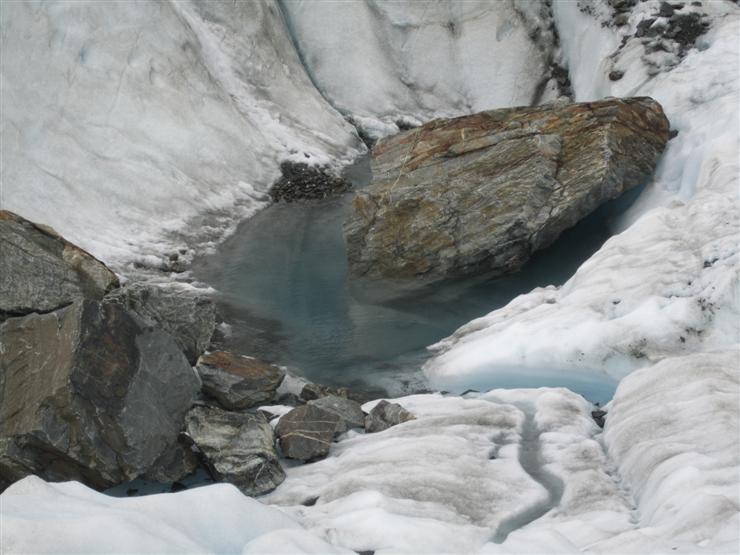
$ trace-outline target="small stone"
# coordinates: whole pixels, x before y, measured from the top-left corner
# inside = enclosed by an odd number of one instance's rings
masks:
[[[629,20],[629,14],[627,13],[620,13],[614,17],[614,22],[615,26],[623,26],[628,24]]]
[[[381,400],[365,418],[365,428],[367,433],[373,433],[378,432],[407,421],[414,420],[416,417],[405,409],[399,404]]]
[[[344,397],[345,399],[348,395],[348,392],[346,388],[333,388],[312,383],[307,383],[302,389],[300,393],[300,399],[304,401],[309,401],[318,399],[322,397],[331,396]]]
[[[591,415],[593,419],[600,428],[604,428],[607,412],[603,410],[599,409],[591,412]]]
[[[624,75],[624,72],[620,70],[614,70],[610,72],[608,76],[611,81],[617,81],[621,79]]]
[[[186,426],[187,432],[203,455],[214,478],[232,483],[247,495],[261,495],[274,489],[285,479],[285,474],[279,462],[274,446],[274,435],[271,426],[261,414],[253,414],[229,412],[213,407],[195,406],[186,416]]]
[[[352,428],[364,428],[365,415],[361,408],[360,404],[352,400],[346,398],[334,396],[328,396],[308,402],[308,405],[312,405],[337,415],[340,419],[337,425],[336,432],[338,434],[343,433]]]
[[[660,3],[658,14],[661,17],[670,17],[674,15],[675,11],[674,7],[669,4],[670,3],[664,1]]]
[[[256,406],[273,400],[277,389],[285,376],[285,371],[279,367],[254,358],[238,355],[225,351],[216,351],[200,357],[196,365],[196,369],[202,381],[202,389],[204,393],[216,399],[223,408],[230,410],[240,410]]]
[[[292,410],[283,416],[279,421],[275,430],[282,453],[285,457],[306,461],[324,457],[328,454],[340,417],[336,414],[313,405],[303,405]]]

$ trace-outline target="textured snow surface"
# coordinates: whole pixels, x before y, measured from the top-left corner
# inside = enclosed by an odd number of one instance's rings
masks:
[[[343,113],[350,115],[373,138],[398,132],[397,122],[417,125],[434,117],[458,115],[507,106],[530,105],[545,68],[545,56],[528,36],[527,19],[512,1],[468,0],[464,2],[438,2],[434,0],[421,0],[410,2],[316,2],[312,0],[283,0],[281,4],[286,15],[298,49],[314,82],[332,104]]]
[[[591,17],[579,12],[576,3],[556,3],[556,21],[569,22],[571,29],[561,29],[565,57],[573,67],[596,73],[585,92],[579,91],[578,70],[573,78],[577,97],[583,101],[603,94],[652,96],[662,104],[678,136],[670,141],[653,181],[620,224],[627,229],[613,237],[560,288],[541,288],[513,300],[509,305],[465,325],[448,338],[432,347],[437,353],[424,369],[435,386],[451,390],[494,387],[499,374],[515,370],[541,376],[566,371],[573,377],[619,379],[631,371],[669,356],[728,348],[737,344],[740,332],[740,281],[738,277],[740,186],[738,122],[740,102],[739,10],[728,2],[724,17],[716,16],[711,31],[699,39],[701,49],[693,49],[678,67],[647,80],[637,57],[623,79],[612,84],[610,90],[592,88],[596,82],[610,83],[604,75],[611,66],[592,57],[614,31],[603,29],[604,39],[580,20]],[[622,55],[634,55],[627,47]]]
[[[264,204],[262,194],[278,174],[278,161],[287,158],[319,163],[347,161],[364,149],[355,132],[316,92],[298,59],[277,6],[273,2],[259,0],[247,2],[6,2],[0,12],[2,31],[2,164],[0,206],[48,225],[117,268],[133,260],[157,267],[163,253],[219,239],[239,219],[247,216]]]
[[[287,480],[260,502],[242,496],[233,486],[213,485],[178,493],[126,499],[110,498],[75,483],[47,484],[34,476],[17,483],[0,496],[0,540],[6,552],[156,552],[347,553],[373,550],[377,553],[514,553],[575,552],[610,553],[737,552],[740,522],[738,425],[740,373],[737,351],[672,358],[631,374],[622,381],[610,406],[603,433],[592,420],[590,403],[566,389],[513,389],[456,397],[428,394],[395,399],[417,418],[375,434],[347,433],[323,461],[287,468]]]

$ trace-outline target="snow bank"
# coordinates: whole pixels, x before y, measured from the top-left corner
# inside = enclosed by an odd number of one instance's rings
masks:
[[[500,107],[530,104],[544,73],[546,61],[543,54],[529,37],[524,13],[516,10],[512,1],[491,2],[487,0],[459,2],[410,1],[398,2],[316,2],[309,0],[288,0],[281,2],[299,51],[314,82],[330,102],[343,113],[348,114],[373,138],[398,132],[398,123],[417,125],[434,117],[459,115]]]
[[[0,14],[2,30],[2,161],[0,206],[48,225],[118,269],[131,260],[156,267],[164,258],[160,255],[217,240],[239,219],[246,217],[265,204],[263,193],[278,174],[278,161],[287,157],[315,163],[348,160],[364,149],[351,126],[320,97],[302,68],[276,4],[261,1],[232,3],[150,2],[11,2],[4,5]]]
[[[242,495],[234,486],[222,484],[171,494],[160,494],[137,498],[117,498],[98,493],[76,482],[50,484],[32,475],[9,487],[0,497],[0,543],[3,553],[238,553],[277,553],[295,550],[301,553],[343,553],[315,537],[311,537],[293,520],[281,512]]]
[[[569,20],[573,28],[562,29],[564,54],[575,71],[576,96],[582,100],[596,94],[649,95],[661,102],[678,136],[669,143],[653,181],[621,225],[630,227],[611,239],[560,288],[542,288],[520,297],[503,308],[467,324],[431,348],[437,355],[424,367],[434,386],[457,391],[471,386],[494,387],[502,375],[513,372],[536,376],[556,376],[566,372],[576,377],[614,380],[669,356],[722,349],[735,344],[740,333],[740,281],[738,277],[738,253],[740,249],[739,142],[740,71],[736,37],[740,34],[739,10],[728,2],[723,16],[715,15],[712,29],[677,67],[645,81],[646,73],[634,59],[623,79],[610,85],[610,90],[596,87],[593,83],[610,83],[603,74],[611,68],[606,62],[597,64],[592,52],[603,54],[601,39],[610,44],[613,31],[605,29],[602,36],[579,19],[591,17],[579,12],[577,3],[557,2],[556,21]],[[621,54],[629,58],[640,45],[628,45]],[[593,84],[584,92],[578,90],[578,82]],[[578,71],[591,72],[586,80]]]

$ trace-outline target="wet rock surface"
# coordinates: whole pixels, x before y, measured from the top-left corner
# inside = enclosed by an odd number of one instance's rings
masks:
[[[328,396],[308,402],[308,406],[315,406],[332,413],[336,414],[339,418],[336,429],[336,434],[343,433],[352,428],[364,428],[365,416],[360,404],[350,399],[334,396]]]
[[[367,433],[372,433],[379,432],[401,423],[416,419],[413,415],[399,404],[382,400],[377,404],[365,418],[365,428]]]
[[[333,175],[329,169],[325,167],[310,166],[304,163],[286,162],[281,163],[282,177],[273,185],[270,194],[274,202],[291,202],[301,200],[311,200],[322,199],[340,194],[349,190],[351,186],[347,180]]]
[[[0,319],[11,316],[25,315],[34,312],[47,312],[66,306],[79,299],[100,299],[107,293],[120,285],[117,276],[101,262],[85,251],[61,237],[49,227],[33,223],[9,211],[0,211],[0,259],[2,266],[0,273]]]
[[[196,369],[202,381],[202,391],[207,395],[214,398],[224,408],[230,410],[239,410],[249,408],[273,400],[279,387],[285,376],[285,371],[276,365],[270,364],[255,358],[235,354],[225,351],[216,351],[199,357]]]
[[[195,364],[200,354],[204,352],[210,341],[216,325],[216,308],[211,299],[204,295],[171,287],[161,287],[138,284],[123,286],[106,297],[106,302],[115,302],[142,318],[149,325],[161,328],[172,336],[183,351],[191,364]]]
[[[482,273],[498,275],[519,271],[534,251],[548,246],[563,232],[603,203],[648,180],[669,137],[669,124],[659,104],[650,98],[609,99],[596,102],[495,110],[457,118],[435,120],[421,127],[380,141],[373,151],[373,182],[365,189],[356,193],[344,227],[351,270],[355,276],[431,280]]]
[[[195,374],[175,342],[167,333],[149,327],[117,305],[87,300],[50,313],[9,319],[0,326],[0,476],[11,483],[31,473],[49,480],[78,480],[97,488],[109,487],[147,472],[160,457],[176,445],[185,414],[191,406],[199,384]]]
[[[341,417],[334,413],[311,404],[298,407],[282,416],[275,429],[281,450],[285,457],[299,460],[308,461],[324,457],[328,454],[332,441]]]
[[[279,462],[274,446],[274,435],[271,426],[261,413],[254,414],[229,412],[214,407],[196,406],[186,416],[186,431],[203,455],[214,478],[232,483],[248,496],[260,495],[275,489],[285,478],[285,474]]]

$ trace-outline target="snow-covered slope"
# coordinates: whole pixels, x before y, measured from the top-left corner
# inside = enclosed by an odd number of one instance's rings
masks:
[[[116,267],[133,260],[157,266],[165,253],[218,239],[236,220],[247,216],[260,206],[261,195],[276,177],[279,160],[287,158],[320,163],[348,161],[364,149],[352,127],[315,91],[295,52],[278,7],[268,0],[248,2],[7,2],[0,11],[2,34],[2,164],[0,205],[30,219],[43,222]]]
[[[574,70],[573,82],[578,100],[586,100],[602,95],[649,95],[659,100],[678,135],[668,145],[653,181],[621,224],[628,229],[611,239],[560,288],[539,289],[514,300],[507,306],[466,325],[434,347],[437,356],[424,368],[435,386],[448,389],[483,388],[495,385],[498,372],[511,371],[541,373],[566,371],[585,376],[604,375],[619,379],[632,370],[674,355],[736,347],[740,337],[740,280],[738,269],[740,246],[740,166],[738,162],[739,142],[740,73],[737,38],[740,34],[740,10],[731,3],[716,3],[712,28],[678,66],[649,78],[640,54],[643,45],[633,38],[615,58],[602,58],[611,48],[615,31],[602,27],[594,16],[582,13],[575,2],[554,3],[556,19],[561,28],[564,55]],[[614,66],[628,68],[621,80],[612,83],[606,76]],[[580,72],[594,73],[588,80]]]
[[[363,2],[316,2],[312,0],[283,0],[281,4],[286,15],[298,49],[316,85],[336,108],[348,115],[372,138],[398,132],[398,124],[419,124],[435,117],[460,115],[499,107],[531,104],[546,71],[547,56],[529,36],[531,24],[536,24],[537,12],[523,2],[521,7],[510,0],[497,1],[479,0],[460,2],[382,2],[374,0]]]

